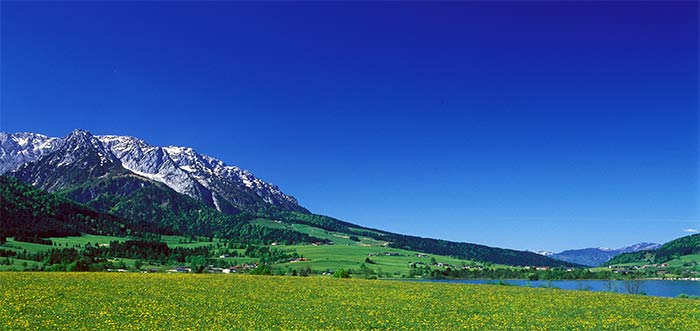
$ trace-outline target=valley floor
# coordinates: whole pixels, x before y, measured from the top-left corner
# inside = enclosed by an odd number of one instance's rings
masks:
[[[11,273],[0,273],[0,329],[7,330],[155,330],[164,329],[187,330],[259,330],[267,329],[312,330],[334,329],[359,330],[375,329],[392,330],[700,330],[700,301],[602,293],[502,286],[488,286],[347,279],[234,275],[196,275],[117,273]]]

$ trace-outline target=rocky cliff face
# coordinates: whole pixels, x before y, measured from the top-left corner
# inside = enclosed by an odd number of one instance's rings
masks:
[[[55,148],[36,160],[22,165],[10,174],[15,177],[36,187],[52,192],[63,190],[84,183],[91,179],[101,177],[110,174],[124,173],[125,169],[120,165],[119,160],[106,150],[99,140],[86,131],[75,130],[59,141]]]
[[[0,132],[0,174],[15,170],[26,163],[35,161],[44,155],[58,147],[62,140],[58,138],[54,138],[39,134],[26,132],[11,134]]]
[[[232,213],[257,210],[261,208],[272,207],[286,210],[307,212],[293,197],[284,193],[275,185],[265,182],[246,170],[227,165],[221,160],[198,153],[191,148],[170,146],[166,147],[153,146],[135,137],[109,135],[95,136],[84,130],[76,130],[64,138],[54,138],[32,133],[2,134],[0,142],[0,174],[9,172],[17,178],[49,191],[57,191],[81,184],[89,179],[118,174],[131,173],[166,185],[177,192],[194,198],[223,212]]]

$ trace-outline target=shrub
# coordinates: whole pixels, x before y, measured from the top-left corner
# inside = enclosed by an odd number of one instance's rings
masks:
[[[333,277],[338,278],[350,278],[350,274],[349,270],[344,269],[340,269],[334,273],[333,276]]]

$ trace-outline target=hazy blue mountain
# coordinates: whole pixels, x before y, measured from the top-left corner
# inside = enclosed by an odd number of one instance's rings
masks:
[[[662,246],[658,244],[644,242],[616,249],[602,248],[590,248],[567,250],[558,253],[548,254],[549,257],[560,260],[579,264],[589,266],[599,266],[616,256],[625,253],[635,252],[645,250],[652,250]]]
[[[666,262],[672,259],[688,255],[700,253],[700,234],[693,234],[670,241],[657,247],[633,252],[628,252],[619,255],[606,262],[604,265],[613,265],[627,263],[661,263]]]

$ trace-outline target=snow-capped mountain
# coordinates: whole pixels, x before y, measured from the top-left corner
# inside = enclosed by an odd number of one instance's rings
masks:
[[[0,174],[14,170],[26,163],[34,161],[58,147],[62,140],[57,138],[48,137],[40,134],[26,132],[11,134],[0,132]]]
[[[120,162],[105,148],[99,140],[86,131],[76,130],[56,143],[54,148],[36,160],[22,165],[11,173],[15,177],[42,189],[52,192],[66,189],[75,185],[79,185],[92,178],[97,178],[112,173],[122,173],[126,171],[120,166]]]
[[[306,212],[298,203],[294,197],[285,194],[276,186],[261,180],[248,171],[229,165],[218,159],[198,153],[191,148],[170,146],[166,147],[153,146],[135,137],[110,135],[94,136],[85,130],[75,130],[64,138],[54,138],[32,133],[2,134],[0,138],[0,174],[11,172],[13,176],[49,191],[56,191],[80,184],[89,178],[96,178],[112,173],[129,172],[166,185],[177,192],[194,198],[221,211],[235,213],[244,210],[254,210],[262,205],[271,205],[282,209]]]
[[[615,256],[625,253],[635,252],[645,250],[653,250],[659,248],[661,245],[653,243],[648,243],[644,242],[616,249],[602,247],[596,248],[590,248],[567,250],[557,253],[551,253],[546,255],[553,258],[569,262],[590,266],[598,266],[606,262]]]
[[[276,186],[262,181],[246,170],[241,169],[235,166],[228,166],[223,161],[206,155],[200,154],[190,148],[173,146],[161,147],[152,146],[137,138],[125,136],[98,136],[99,140],[121,161],[122,166],[139,175],[164,183],[176,191],[210,203],[219,210],[225,211],[229,208],[253,203],[260,199],[264,202],[284,209],[302,211],[294,197],[285,194]]]
[[[102,143],[120,162],[124,168],[140,176],[159,182],[163,183],[177,192],[193,197],[206,203],[213,206],[211,195],[204,187],[195,180],[185,171],[179,168],[176,163],[172,160],[164,148],[152,146],[137,138],[120,136],[99,136],[97,137]]]

